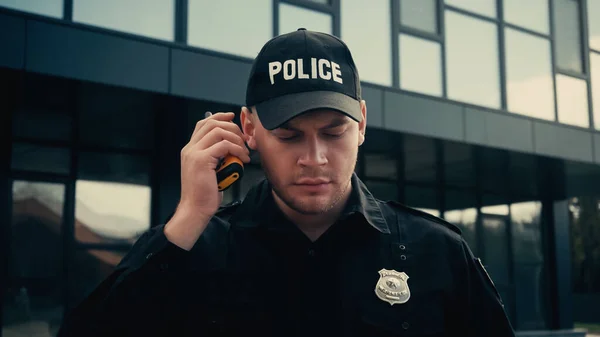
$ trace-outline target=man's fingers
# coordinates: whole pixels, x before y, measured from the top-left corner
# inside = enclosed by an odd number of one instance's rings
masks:
[[[239,146],[246,149],[246,153],[249,153],[246,148],[244,140],[237,134],[228,130],[221,128],[214,128],[205,135],[193,146],[201,150],[205,149],[221,141],[226,140]]]
[[[208,111],[206,112],[205,113],[204,118],[196,122],[195,128],[190,138],[192,138],[194,134],[196,134],[208,120],[213,120],[228,121],[230,122],[234,120],[235,114],[232,112],[222,112],[216,113],[214,114]]]
[[[229,121],[225,121],[213,119],[209,119],[207,120],[203,120],[202,123],[192,136],[190,140],[190,144],[195,144],[205,137],[211,130],[218,128],[224,129],[237,135],[243,140],[247,139],[238,126],[234,123]]]
[[[224,140],[213,145],[206,150],[209,155],[214,158],[217,159],[225,157],[228,155],[233,155],[241,160],[246,163],[250,162],[250,158],[247,152],[247,149],[227,140]]]

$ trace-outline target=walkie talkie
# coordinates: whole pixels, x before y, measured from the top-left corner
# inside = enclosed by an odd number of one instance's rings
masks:
[[[219,191],[224,191],[228,188],[234,183],[238,180],[243,177],[244,170],[244,166],[242,161],[238,158],[232,155],[229,155],[224,158],[222,158],[217,166],[216,171],[217,182]],[[209,117],[213,114],[209,111],[205,112],[205,117]]]

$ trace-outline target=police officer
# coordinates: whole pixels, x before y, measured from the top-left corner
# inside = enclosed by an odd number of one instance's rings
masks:
[[[341,40],[330,35],[300,29],[272,39],[264,46],[255,60],[248,80],[246,103],[241,112],[241,129],[233,123],[234,113],[217,113],[198,122],[189,142],[181,151],[181,196],[177,209],[166,224],[151,229],[142,236],[112,274],[85,300],[66,317],[58,336],[466,336],[514,336],[500,297],[485,270],[463,239],[457,227],[440,219],[391,201],[381,201],[374,197],[354,173],[358,149],[365,139],[367,107],[362,99],[358,73],[349,50]],[[248,192],[243,201],[220,208],[222,198],[217,188],[215,170],[221,158],[232,154],[247,163],[250,159],[247,146],[259,154],[266,178]]]

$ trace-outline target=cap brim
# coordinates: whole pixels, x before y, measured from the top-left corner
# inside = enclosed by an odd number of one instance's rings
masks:
[[[311,91],[286,95],[256,104],[257,113],[263,127],[269,130],[275,129],[297,116],[306,112],[319,109],[329,109],[338,111],[348,116],[358,122],[362,121],[362,115],[359,101],[341,93],[329,91]]]

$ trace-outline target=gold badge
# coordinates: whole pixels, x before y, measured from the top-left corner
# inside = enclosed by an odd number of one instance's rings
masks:
[[[390,305],[406,303],[410,297],[410,290],[407,281],[409,277],[406,273],[393,270],[382,269],[379,271],[380,277],[375,288],[376,295],[382,300],[390,303]]]

